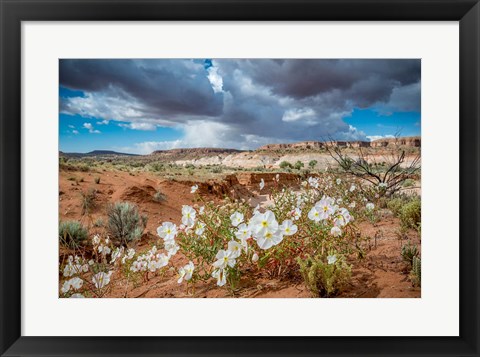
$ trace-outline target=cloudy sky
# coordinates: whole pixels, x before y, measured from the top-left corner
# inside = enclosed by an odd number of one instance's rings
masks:
[[[316,59],[299,60],[267,59],[125,59],[64,59],[60,61],[59,82],[60,110],[60,150],[66,152],[87,152],[93,150],[111,150],[134,153],[147,154],[155,150],[185,147],[219,147],[245,149],[254,149],[264,144],[310,140],[322,141],[331,137],[338,140],[368,140],[395,135],[398,131],[403,136],[420,135],[421,60],[388,59],[368,60],[348,59],[344,60]]]

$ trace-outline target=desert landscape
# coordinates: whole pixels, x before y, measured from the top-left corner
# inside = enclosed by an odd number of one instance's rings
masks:
[[[372,141],[313,141],[263,145],[254,150],[211,148],[187,148],[155,151],[146,155],[134,155],[108,151],[93,151],[85,154],[59,152],[59,297],[146,298],[196,297],[290,298],[332,297],[349,298],[421,298],[420,149],[420,137],[400,137]],[[276,230],[270,244],[260,224],[273,224]],[[258,219],[265,221],[255,226]]]
[[[421,59],[335,59],[223,58],[73,59],[59,59],[59,171],[58,298],[421,298]]]

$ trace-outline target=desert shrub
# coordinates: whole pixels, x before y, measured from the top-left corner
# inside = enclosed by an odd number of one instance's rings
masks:
[[[415,197],[409,202],[404,205],[401,209],[399,213],[399,217],[401,221],[401,225],[407,228],[419,229],[421,220],[421,202],[419,198]]]
[[[307,287],[315,297],[331,297],[340,293],[351,278],[351,267],[344,261],[343,257],[336,258],[338,256],[333,254],[327,257],[319,255],[314,257],[308,256],[305,259],[297,258],[302,276]]]
[[[95,183],[98,184],[99,184],[101,179],[99,178],[101,177],[95,177],[94,180]]]
[[[415,181],[412,179],[407,179],[403,182],[402,186],[405,187],[412,187],[414,185]]]
[[[157,171],[157,172],[166,170],[163,164],[158,162],[154,162],[150,164],[150,169],[153,171]]]
[[[387,208],[391,210],[395,215],[399,215],[400,212],[405,203],[405,202],[403,199],[396,197],[394,198],[393,198],[387,202]]]
[[[92,189],[91,189],[86,192],[83,191],[79,194],[81,194],[82,202],[82,214],[89,214],[91,211],[95,206],[96,190]]]
[[[274,187],[271,194],[272,204],[265,210],[253,210],[247,202],[242,200],[228,201],[220,206],[213,202],[205,202],[200,194],[198,198],[204,204],[201,208],[184,205],[182,211],[182,224],[191,229],[179,229],[173,222],[164,222],[157,232],[168,243],[174,238],[184,256],[195,264],[194,273],[187,278],[189,284],[199,280],[206,281],[212,277],[217,278],[217,285],[221,286],[226,285],[234,293],[240,279],[257,273],[259,269],[270,277],[292,278],[300,276],[297,257],[304,257],[307,253],[315,256],[321,252],[335,251],[340,256],[358,253],[362,248],[361,239],[354,224],[350,224],[353,218],[340,198],[327,197],[325,192],[318,188],[324,184],[313,178],[309,178],[308,182],[301,184],[306,188],[299,193],[293,190]],[[343,187],[335,185],[335,190],[347,195]],[[334,294],[329,287],[328,294]],[[341,268],[340,262],[336,265]]]
[[[140,216],[138,209],[134,204],[127,202],[118,202],[109,206],[107,211],[108,221],[107,227],[112,237],[119,241],[123,246],[140,238],[146,225],[146,216]]]
[[[104,222],[103,218],[99,217],[101,218],[97,218],[94,223],[94,226],[97,227],[103,227],[105,223]]]
[[[308,164],[311,169],[313,169],[318,163],[318,161],[316,160],[310,160]]]
[[[413,258],[418,256],[419,254],[418,249],[416,245],[411,244],[410,240],[407,244],[403,245],[401,251],[401,255],[404,261],[411,266],[412,266],[413,262]]]
[[[286,169],[291,168],[289,169],[293,168],[293,166],[290,162],[284,161],[282,161],[279,166],[282,169]]]
[[[414,257],[412,261],[412,271],[411,269],[410,277],[414,286],[416,286],[420,287],[421,285],[421,258],[419,257]]]
[[[294,169],[299,170],[304,167],[304,166],[303,162],[302,162],[298,160],[294,165]]]
[[[220,166],[215,166],[211,168],[211,172],[214,173],[222,173],[223,171],[222,167]]]
[[[195,165],[194,165],[190,163],[188,165],[187,163],[184,167],[187,169],[195,169]]]
[[[80,222],[76,221],[61,221],[59,225],[59,240],[62,245],[69,248],[77,248],[83,244],[87,240],[88,234],[86,229]]]
[[[154,201],[158,202],[162,202],[166,201],[167,197],[165,194],[163,194],[159,189],[154,195]]]

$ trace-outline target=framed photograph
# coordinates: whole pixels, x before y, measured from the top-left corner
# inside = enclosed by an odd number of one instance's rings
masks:
[[[479,356],[479,244],[478,220],[479,188],[480,6],[477,1],[283,1],[97,1],[2,1],[1,131],[1,249],[0,350],[2,356],[45,355],[317,355],[321,356],[422,355]]]

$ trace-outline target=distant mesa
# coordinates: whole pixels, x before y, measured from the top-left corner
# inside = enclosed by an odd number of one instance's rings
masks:
[[[417,136],[415,137],[387,138],[375,140],[370,142],[364,141],[331,141],[327,142],[315,141],[307,141],[292,143],[288,143],[270,144],[262,146],[252,152],[279,151],[283,150],[294,151],[305,151],[322,149],[328,147],[363,148],[378,148],[395,146],[412,147],[421,147],[421,138]],[[212,157],[220,155],[238,154],[249,150],[242,150],[223,148],[206,148],[181,148],[166,150],[157,150],[151,153],[150,156],[156,156],[160,159],[193,159],[199,157]],[[95,150],[87,153],[65,153],[60,150],[59,155],[62,157],[101,157],[126,156],[143,156],[106,150]]]
[[[420,147],[421,145],[421,137],[402,137],[400,138],[387,138],[371,141],[327,141],[323,142],[319,141],[306,141],[294,143],[269,144],[260,147],[255,151],[293,150],[311,150],[320,149],[328,147],[342,147],[351,148],[372,147],[372,148],[393,146]]]
[[[136,154],[123,153],[107,150],[95,150],[87,153],[67,153],[60,151],[59,152],[60,157],[83,157],[112,156],[140,156]]]
[[[151,153],[151,155],[160,155],[169,154],[173,155],[192,154],[198,154],[202,155],[209,154],[213,154],[234,153],[238,153],[242,152],[244,151],[235,149],[217,148],[177,148],[179,149],[161,150],[157,150]]]

